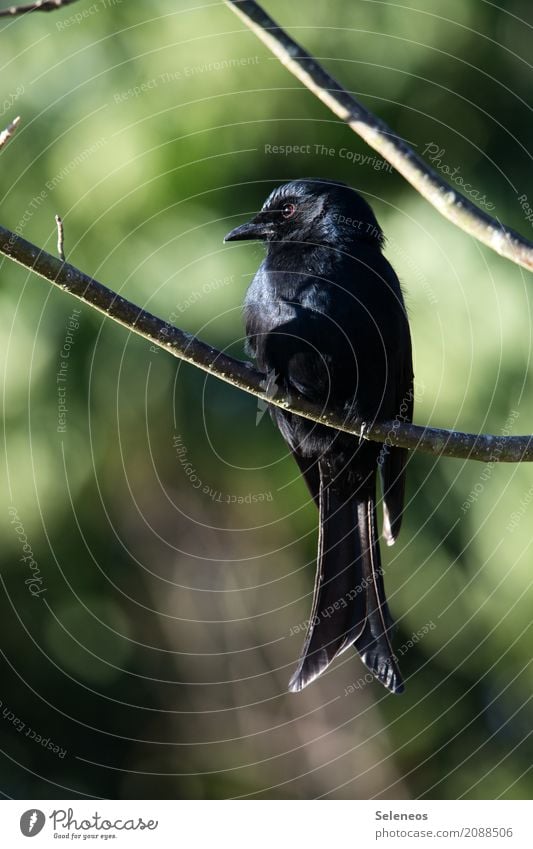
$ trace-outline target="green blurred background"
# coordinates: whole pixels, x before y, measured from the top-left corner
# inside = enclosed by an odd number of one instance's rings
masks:
[[[398,545],[383,552],[389,601],[398,625],[395,641],[408,688],[400,699],[365,681],[363,665],[348,651],[317,683],[296,697],[285,689],[299,652],[312,599],[317,514],[279,436],[254,399],[175,360],[4,259],[0,285],[5,458],[2,492],[0,708],[1,790],[7,797],[256,798],[528,798],[533,793],[532,690],[531,468],[413,456],[409,465],[407,518]],[[2,127],[20,113],[24,123],[1,155],[1,223],[55,252],[55,212],[64,216],[68,260],[135,302],[233,355],[242,356],[241,300],[263,253],[256,244],[222,245],[223,234],[257,209],[274,186],[293,177],[322,176],[348,181],[371,202],[388,237],[387,254],[404,284],[414,343],[418,423],[500,434],[532,432],[533,402],[530,396],[531,306],[526,272],[493,254],[444,220],[278,64],[223,3],[81,1],[60,12],[5,21],[0,32]],[[267,0],[266,8],[343,82],[433,163],[461,177],[497,217],[531,237],[523,206],[531,202],[532,7],[527,0],[392,3],[356,0],[311,4]],[[26,543],[34,555],[41,593],[31,596]],[[269,145],[310,145],[291,156],[269,152]]]

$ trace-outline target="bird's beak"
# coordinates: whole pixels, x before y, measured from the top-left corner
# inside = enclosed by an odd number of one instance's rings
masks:
[[[271,226],[266,222],[253,219],[252,220],[235,228],[224,237],[224,242],[244,240],[264,240],[273,236]]]

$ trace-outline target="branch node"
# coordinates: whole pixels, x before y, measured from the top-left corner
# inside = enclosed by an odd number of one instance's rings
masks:
[[[0,132],[0,149],[7,144],[10,138],[12,138],[21,120],[20,116],[17,116],[4,130]]]
[[[62,262],[65,262],[64,243],[64,227],[62,219],[57,213],[55,218],[57,229],[57,247],[58,255]]]

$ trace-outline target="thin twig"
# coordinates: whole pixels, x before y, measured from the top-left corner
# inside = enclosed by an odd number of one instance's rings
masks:
[[[64,242],[64,227],[63,222],[60,216],[56,213],[55,218],[57,229],[57,245],[58,255],[61,260],[65,263]]]
[[[0,10],[0,17],[17,16],[37,11],[48,12],[53,11],[77,1],[78,0],[36,0],[36,2],[24,5],[16,6],[12,6],[6,9]]]
[[[0,149],[7,144],[9,140],[14,134],[20,122],[20,116],[17,116],[4,130],[0,132]]]
[[[0,227],[0,253],[13,260],[94,308],[128,329],[175,356],[250,394],[316,422],[375,441],[401,446],[437,456],[473,459],[486,462],[508,462],[533,461],[533,436],[516,436],[510,437],[471,434],[406,424],[398,421],[367,424],[357,421],[348,420],[310,404],[303,398],[271,397],[264,375],[247,363],[228,356],[186,332],[145,311],[74,267],[57,259],[7,229]]]
[[[226,4],[233,10],[285,66],[294,75],[336,115],[346,123],[386,160],[397,169],[412,186],[442,214],[456,225],[504,257],[529,270],[533,270],[533,243],[480,209],[443,179],[400,137],[345,89],[303,48],[295,41],[253,0],[225,0]]]

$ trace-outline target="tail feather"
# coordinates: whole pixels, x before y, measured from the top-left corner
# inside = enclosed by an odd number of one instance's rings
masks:
[[[404,688],[401,674],[391,644],[389,634],[393,624],[386,599],[376,525],[376,513],[374,498],[368,498],[365,502],[359,501],[357,507],[359,533],[361,538],[362,548],[368,552],[368,557],[363,557],[363,580],[365,587],[367,606],[367,618],[362,632],[354,642],[354,646],[366,666],[381,683],[394,693],[402,693]]]
[[[383,535],[388,546],[393,545],[397,538],[401,527],[404,506],[406,467],[408,453],[406,449],[387,447],[385,456],[381,468],[381,473],[383,496]]]
[[[298,667],[289,684],[290,691],[299,691],[318,677],[338,654],[350,645],[364,627],[366,612],[364,593],[357,591],[359,546],[357,536],[354,532],[354,521],[353,506],[350,500],[346,501],[333,486],[325,486],[321,478],[319,504],[320,518],[318,556],[312,609],[305,642]]]
[[[338,655],[353,645],[371,672],[392,692],[399,693],[404,689],[401,677],[391,646],[389,633],[392,623],[385,596],[376,529],[375,500],[375,473],[359,492],[353,493],[345,480],[330,480],[321,466],[320,473],[320,521],[318,558],[312,610],[305,642],[298,666],[289,684],[289,689],[294,692],[304,688],[323,672]]]

